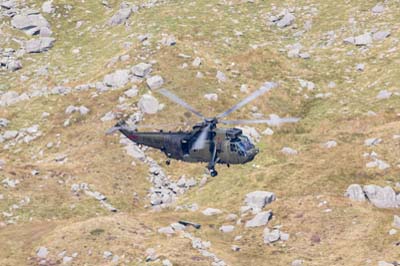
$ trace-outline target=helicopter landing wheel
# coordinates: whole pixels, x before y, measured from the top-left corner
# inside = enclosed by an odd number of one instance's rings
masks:
[[[211,169],[210,172],[211,177],[214,177],[218,175],[218,173],[215,169]]]
[[[167,160],[166,161],[166,165],[170,165],[171,161],[169,159]]]

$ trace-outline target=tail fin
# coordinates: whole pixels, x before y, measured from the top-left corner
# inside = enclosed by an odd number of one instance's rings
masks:
[[[109,135],[115,132],[116,131],[120,131],[118,130],[126,128],[126,122],[123,120],[121,120],[118,122],[112,127],[106,131],[106,135]]]

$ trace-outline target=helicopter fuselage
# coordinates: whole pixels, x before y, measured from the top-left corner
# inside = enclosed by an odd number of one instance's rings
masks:
[[[259,151],[242,132],[239,128],[216,128],[208,133],[204,146],[200,149],[194,149],[193,145],[201,131],[202,127],[194,127],[192,131],[186,132],[139,132],[134,130],[120,129],[120,132],[132,141],[138,144],[158,149],[165,153],[168,158],[190,162],[211,162],[214,151],[217,158],[215,162],[221,164],[243,164],[253,160]]]

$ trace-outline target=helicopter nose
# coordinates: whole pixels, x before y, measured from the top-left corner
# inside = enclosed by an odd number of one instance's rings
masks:
[[[255,148],[251,149],[248,153],[248,155],[249,161],[253,160],[255,156],[259,153],[259,149],[258,148]]]

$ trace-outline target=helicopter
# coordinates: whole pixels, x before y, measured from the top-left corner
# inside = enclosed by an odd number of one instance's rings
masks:
[[[190,163],[203,162],[207,163],[207,169],[212,177],[217,176],[218,172],[215,169],[216,164],[225,164],[229,167],[232,164],[244,164],[252,161],[259,152],[259,150],[239,128],[218,128],[216,124],[234,125],[239,124],[267,124],[271,126],[275,126],[284,123],[295,123],[301,119],[295,117],[281,118],[275,115],[270,115],[270,119],[258,120],[220,120],[223,118],[274,88],[278,85],[273,82],[266,82],[263,86],[235,105],[224,112],[219,114],[214,117],[206,117],[172,92],[164,88],[156,91],[168,98],[173,102],[180,105],[198,117],[202,119],[202,121],[194,125],[191,131],[167,132],[161,130],[158,132],[140,132],[135,128],[129,127],[124,120],[119,121],[116,125],[107,131],[108,134],[119,131],[134,143],[158,149],[164,153],[167,157],[166,164],[170,165],[170,159],[175,159]]]

